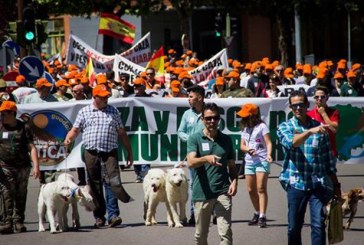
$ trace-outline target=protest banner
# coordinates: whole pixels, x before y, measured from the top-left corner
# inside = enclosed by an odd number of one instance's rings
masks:
[[[114,56],[106,56],[95,50],[86,43],[79,38],[72,34],[71,33],[69,40],[67,49],[66,60],[66,64],[73,64],[81,68],[86,68],[88,58],[91,57],[92,59],[92,63],[94,67],[94,71],[97,73],[105,73],[108,69],[112,69],[114,60]]]
[[[196,84],[205,85],[211,80],[213,80],[216,76],[216,71],[218,67],[222,67],[225,69],[229,67],[228,64],[226,49],[224,49],[218,53],[198,67],[188,72],[193,77],[192,79]]]
[[[120,55],[115,54],[115,58],[113,68],[114,73],[115,71],[115,81],[118,81],[121,74],[124,73],[128,74],[129,76],[129,82],[133,81],[139,73],[145,70],[145,68],[132,62]]]
[[[181,98],[171,98],[167,99],[161,97],[143,98],[128,97],[119,99],[110,99],[109,103],[117,107],[121,114],[121,118],[130,139],[136,164],[143,164],[147,163],[154,164],[171,165],[183,161],[187,152],[187,143],[179,140],[177,132],[184,111],[189,108],[188,100]],[[80,146],[81,139],[80,135],[74,145],[66,149],[63,143],[65,136],[75,120],[77,113],[82,107],[89,105],[90,101],[76,101],[72,102],[59,102],[40,104],[18,104],[18,113],[22,118],[26,116],[32,119],[33,129],[36,134],[35,142],[42,170],[52,169],[73,168],[82,165]],[[240,150],[240,140],[241,136],[240,119],[236,117],[236,113],[244,103],[256,103],[260,108],[263,121],[269,126],[273,145],[273,151],[272,156],[275,161],[283,161],[283,153],[276,136],[276,131],[279,124],[292,116],[287,98],[277,98],[273,99],[263,98],[231,98],[227,99],[206,99],[206,102],[214,102],[221,107],[221,129],[231,137],[237,161],[241,161],[243,156]],[[344,163],[364,163],[364,133],[362,129],[364,125],[364,101],[360,98],[347,98],[331,97],[328,104],[339,111],[341,119],[336,136],[337,149],[339,154],[339,160]],[[122,165],[126,160],[125,153],[120,145],[119,152],[119,161]],[[72,153],[65,159],[67,155],[67,150]],[[310,103],[313,109],[314,103]]]
[[[147,34],[143,36],[140,40],[129,49],[121,53],[120,55],[134,63],[139,65],[145,67],[147,63],[148,63],[152,56],[151,45],[151,39],[150,32],[147,33]]]

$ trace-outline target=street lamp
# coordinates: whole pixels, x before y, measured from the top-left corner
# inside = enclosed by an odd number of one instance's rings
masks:
[[[348,63],[348,67],[351,67],[351,16],[352,4],[350,2],[346,2],[345,5],[345,9],[347,10],[348,26]]]

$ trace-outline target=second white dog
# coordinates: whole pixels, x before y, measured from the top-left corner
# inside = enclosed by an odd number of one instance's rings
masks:
[[[183,169],[180,168],[167,169],[166,186],[166,191],[167,199],[169,203],[171,209],[174,226],[178,228],[183,227],[182,223],[187,223],[186,210],[186,206],[188,198],[188,180]],[[179,216],[177,210],[177,203],[179,206]]]

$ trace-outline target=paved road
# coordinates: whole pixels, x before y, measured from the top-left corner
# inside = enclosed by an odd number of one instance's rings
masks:
[[[81,230],[55,234],[38,232],[38,223],[36,203],[39,186],[37,180],[31,179],[29,185],[26,218],[26,225],[29,232],[18,234],[0,235],[0,245],[37,245],[50,244],[54,245],[113,244],[129,244],[146,245],[154,244],[161,245],[180,244],[186,245],[193,244],[194,227],[169,228],[166,223],[165,206],[159,205],[157,211],[157,218],[160,223],[156,226],[148,227],[144,226],[142,215],[142,203],[143,197],[142,184],[134,183],[135,175],[132,170],[122,172],[122,178],[125,182],[125,187],[135,200],[134,202],[127,204],[120,203],[121,213],[123,220],[123,225],[116,228],[108,228],[96,230],[92,228],[94,221],[92,215],[80,208],[81,220]],[[264,229],[248,226],[247,223],[253,213],[252,205],[246,192],[244,180],[239,180],[239,188],[237,196],[233,199],[233,230],[234,244],[247,244],[251,245],[270,244],[278,245],[287,243],[286,233],[287,229],[286,213],[287,213],[285,193],[281,188],[277,178],[280,168],[273,164],[268,190],[269,196],[268,213],[268,227]],[[338,165],[340,179],[344,191],[357,186],[364,187],[364,165]],[[364,203],[360,203],[356,219],[352,225],[352,230],[344,232],[345,240],[340,244],[363,244],[364,230]],[[209,244],[220,244],[215,224],[210,226]],[[310,228],[306,225],[303,230],[303,244],[310,244]]]

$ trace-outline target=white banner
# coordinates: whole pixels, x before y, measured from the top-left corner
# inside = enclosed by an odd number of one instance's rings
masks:
[[[129,97],[117,99],[110,99],[109,103],[117,107],[121,114],[121,118],[130,139],[136,164],[164,164],[169,165],[179,163],[185,158],[187,151],[186,143],[179,140],[177,133],[181,118],[185,110],[189,108],[188,100],[183,98],[164,98],[160,97],[144,98]],[[82,107],[89,105],[90,101],[76,101],[72,102],[61,102],[30,104],[18,104],[18,116],[25,119],[32,120],[31,126],[36,135],[35,142],[42,169],[53,169],[74,168],[82,165],[80,146],[81,136],[78,137],[74,145],[67,149],[63,145],[64,138],[75,120],[77,113]],[[206,99],[206,102],[214,102],[221,107],[221,125],[224,133],[228,134],[232,139],[237,161],[241,161],[243,156],[240,150],[240,119],[236,117],[236,113],[244,103],[256,103],[260,108],[263,120],[269,127],[273,145],[273,158],[277,161],[283,161],[283,153],[276,136],[276,131],[279,124],[292,116],[288,104],[287,98],[270,99],[266,98],[231,98],[227,99]],[[346,163],[364,163],[364,133],[362,129],[364,124],[364,103],[362,98],[347,98],[331,97],[329,101],[331,106],[339,110],[341,119],[336,137],[337,148],[340,161]],[[119,159],[121,165],[125,162],[125,153],[120,145],[119,152]],[[67,155],[67,151],[71,151],[69,157],[64,160]],[[314,106],[313,100],[310,107]]]
[[[121,53],[120,55],[124,57],[134,63],[139,65],[143,67],[144,68],[151,58],[152,54],[151,47],[151,41],[150,32],[147,33],[147,34],[143,36],[140,40],[129,49],[128,50]]]
[[[146,69],[145,68],[132,62],[125,58],[119,55],[115,54],[115,58],[113,68],[114,73],[115,71],[115,81],[117,81],[119,80],[119,76],[123,73],[125,73],[129,75],[129,82],[133,81],[139,73],[144,71]]]
[[[189,71],[189,74],[193,76],[192,80],[197,84],[204,85],[208,83],[208,82],[216,77],[216,71],[218,67],[222,67],[225,69],[229,67],[228,64],[226,49],[224,49],[218,53],[198,67],[193,70]]]
[[[114,59],[114,55],[110,56],[104,55],[99,52],[95,50],[79,38],[71,34],[68,45],[66,59],[66,64],[73,64],[81,68],[86,68],[87,60],[89,56],[92,58],[95,73],[105,73],[108,69],[112,69]]]

